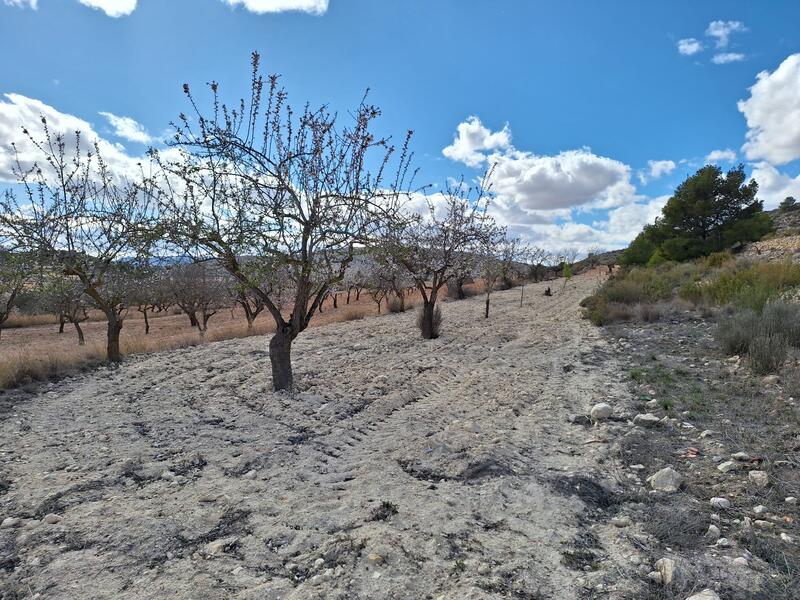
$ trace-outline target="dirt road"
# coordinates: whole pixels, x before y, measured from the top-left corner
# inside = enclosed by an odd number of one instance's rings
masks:
[[[0,519],[12,518],[0,532],[0,586],[9,597],[74,598],[124,598],[379,599],[578,598],[598,585],[622,594],[631,568],[616,529],[589,517],[606,500],[594,481],[613,489],[606,428],[575,426],[567,417],[627,394],[614,354],[595,328],[579,318],[578,302],[598,284],[597,273],[576,277],[553,297],[542,296],[547,284],[527,285],[522,308],[519,288],[494,294],[490,320],[482,319],[482,297],[446,304],[442,338],[432,341],[419,340],[412,313],[330,325],[305,332],[294,346],[296,396],[271,392],[265,337],[234,340],[131,359],[118,369],[106,368],[43,387],[36,393],[9,392],[0,399]]]

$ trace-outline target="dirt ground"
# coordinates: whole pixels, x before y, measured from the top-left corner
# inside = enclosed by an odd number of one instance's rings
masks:
[[[118,368],[106,367],[41,386],[35,391],[15,390],[0,394],[0,522],[0,586],[4,598],[159,598],[332,599],[634,598],[650,568],[630,523],[613,522],[626,482],[610,446],[626,425],[620,417],[592,427],[583,416],[596,401],[622,406],[630,396],[622,356],[601,330],[579,318],[578,302],[598,285],[600,272],[578,276],[552,297],[542,296],[547,283],[526,286],[522,308],[519,288],[493,294],[491,319],[482,319],[482,297],[444,304],[443,337],[423,342],[414,328],[414,312],[314,328],[301,335],[293,349],[297,393],[290,395],[271,392],[266,337],[250,337],[132,358]]]

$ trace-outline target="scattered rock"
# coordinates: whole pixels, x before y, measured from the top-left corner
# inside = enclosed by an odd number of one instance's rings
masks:
[[[749,454],[745,452],[738,452],[731,455],[731,458],[735,460],[745,462],[750,460],[751,458]]]
[[[749,561],[744,557],[737,557],[731,562],[734,564],[740,566],[745,566],[745,567],[749,565]]]
[[[678,585],[686,578],[683,570],[674,559],[668,558],[661,558],[654,564],[660,574],[664,585]]]
[[[720,497],[714,497],[710,499],[710,504],[714,507],[720,509],[729,509],[731,505],[731,501],[726,498]]]
[[[721,600],[718,594],[712,590],[707,588],[702,591],[687,598],[687,600]]]
[[[785,542],[790,543],[794,543],[794,538],[790,535],[786,533],[782,532],[779,537]]]
[[[375,553],[372,553],[368,554],[367,559],[370,563],[375,564],[379,564],[383,562],[384,560],[383,556],[379,554]]]
[[[753,513],[757,514],[758,515],[765,513],[768,509],[764,506],[762,505],[758,505],[754,507],[753,508]]]
[[[238,542],[238,537],[234,536],[223,538],[208,543],[205,548],[207,556],[215,556],[221,554],[235,547]]]
[[[700,433],[699,438],[703,439],[709,437],[710,437],[715,433],[711,430],[705,430]]]
[[[325,565],[325,561],[322,557],[318,558],[314,561],[314,566],[317,570],[321,568]]]
[[[721,531],[717,525],[710,524],[706,533],[706,538],[712,541],[715,541],[719,539],[721,535]]]
[[[798,502],[796,497],[790,496],[785,498],[785,503],[787,503],[791,505],[796,505],[797,503]]]
[[[620,528],[624,528],[629,526],[633,523],[630,518],[626,516],[621,517],[616,517],[611,519],[611,523],[616,527]]]
[[[243,478],[252,480],[256,478],[257,476],[257,471],[255,470],[249,470],[249,471],[243,474],[242,476]]]
[[[647,574],[648,578],[656,583],[661,584],[663,583],[663,578],[662,574],[658,571],[652,571]]]
[[[717,466],[717,468],[720,472],[725,473],[739,469],[739,464],[734,461],[726,461]]]
[[[656,490],[670,493],[678,491],[684,483],[684,478],[676,471],[672,467],[667,467],[651,475],[647,480],[655,491]]]
[[[12,528],[17,527],[20,523],[20,519],[17,517],[6,517],[0,524],[0,528]]]
[[[593,406],[590,412],[590,415],[593,420],[598,421],[608,419],[612,415],[613,411],[612,407],[607,403],[598,403]]]
[[[471,421],[466,421],[463,425],[463,429],[469,432],[477,434],[482,431],[481,427],[476,423]]]
[[[633,421],[634,425],[645,427],[651,427],[657,425],[660,421],[658,416],[648,413],[646,414],[639,414],[634,417]]]
[[[172,481],[175,477],[175,473],[171,472],[173,471],[166,470],[160,474],[161,479]]]
[[[774,527],[774,523],[770,522],[771,521],[759,520],[754,520],[753,525],[759,528],[764,529],[769,529],[773,527]]]
[[[750,471],[748,476],[751,481],[761,488],[766,487],[769,483],[769,479],[768,475],[765,471],[753,470],[755,471]]]
[[[765,385],[773,385],[777,384],[780,380],[779,376],[775,375],[768,375],[764,377],[763,376],[762,383]]]
[[[657,409],[659,406],[659,401],[655,399],[645,402],[645,406],[649,409],[654,410],[652,409]]]
[[[722,537],[717,540],[716,545],[720,547],[728,547],[732,546],[732,543],[728,538]]]
[[[58,515],[53,513],[49,513],[43,517],[42,521],[47,524],[56,524],[60,522],[62,518]]]

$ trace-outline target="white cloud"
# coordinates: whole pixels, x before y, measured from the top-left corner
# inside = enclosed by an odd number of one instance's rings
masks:
[[[16,145],[18,155],[23,167],[28,167],[37,161],[41,162],[42,156],[21,129],[25,126],[38,141],[43,138],[42,116],[46,119],[48,127],[52,134],[63,134],[67,140],[66,148],[71,152],[74,147],[74,131],[81,131],[81,152],[93,151],[93,142],[98,142],[104,160],[116,174],[134,176],[138,170],[137,164],[142,158],[128,155],[120,146],[100,137],[88,122],[70,114],[63,113],[39,100],[16,94],[4,94],[5,101],[0,100],[0,180],[15,181],[13,170],[15,162],[15,155],[11,147],[12,142]]]
[[[726,64],[734,62],[739,62],[743,61],[747,57],[741,53],[728,53],[718,53],[713,56],[712,61],[715,64]]]
[[[616,160],[594,154],[587,148],[565,151],[553,156],[541,155],[515,150],[491,155],[488,161],[496,165],[492,176],[493,190],[502,198],[510,199],[521,210],[534,215],[539,211],[549,211],[579,207],[588,208],[609,208],[630,202],[635,196],[635,190],[630,181],[631,173],[630,167]]]
[[[137,0],[78,0],[82,5],[103,11],[108,16],[114,18],[130,15],[136,8],[137,4]]]
[[[673,172],[677,166],[675,162],[671,160],[649,160],[648,163],[650,177],[656,179]]]
[[[706,31],[706,35],[711,37],[716,38],[716,48],[724,48],[728,46],[730,35],[736,32],[744,32],[748,30],[743,23],[739,21],[725,21],[720,20],[710,22]]]
[[[757,75],[757,82],[750,89],[750,98],[738,102],[738,108],[745,116],[748,128],[747,140],[742,149],[749,160],[763,159],[775,165],[781,165],[800,158],[800,54],[793,54],[786,58],[774,72],[763,71]]]
[[[686,38],[678,41],[677,46],[679,53],[683,55],[690,56],[701,52],[704,48],[703,43],[694,38]]]
[[[329,0],[222,0],[231,6],[241,5],[248,11],[259,14],[289,11],[298,11],[318,15],[324,14],[328,10]]]
[[[3,0],[4,4],[8,6],[21,7],[19,8],[26,7],[36,10],[38,7],[38,0]]]
[[[751,176],[759,183],[759,190],[758,197],[763,200],[766,209],[772,209],[777,207],[783,199],[789,196],[800,198],[800,176],[794,178],[778,171],[775,167],[765,162],[755,163]]]
[[[477,116],[469,116],[466,121],[459,124],[452,144],[442,150],[444,156],[474,168],[483,164],[487,158],[486,151],[501,150],[511,147],[511,133],[507,124],[501,131],[493,132],[484,126]]]
[[[653,223],[656,217],[661,214],[661,209],[668,199],[668,196],[662,196],[647,201],[629,204],[609,211],[605,217],[594,221],[590,224],[573,222],[535,224],[522,226],[515,224],[508,225],[510,232],[551,251],[563,248],[575,248],[584,254],[594,248],[618,249],[627,246],[646,224]]]
[[[151,143],[153,139],[142,125],[130,117],[124,116],[118,116],[108,112],[100,112],[99,114],[107,119],[114,130],[114,135],[129,141],[145,144]]]
[[[721,150],[719,149],[711,151],[705,158],[706,163],[728,162],[732,162],[736,160],[737,156],[736,152],[730,148],[726,148]]]

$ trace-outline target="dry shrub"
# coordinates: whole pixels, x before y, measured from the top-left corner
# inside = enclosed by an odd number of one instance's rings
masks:
[[[759,333],[750,341],[748,353],[749,363],[751,370],[756,374],[763,375],[777,372],[786,360],[788,349],[788,345],[785,337],[779,334]]]
[[[58,324],[59,322],[57,315],[47,314],[35,314],[13,313],[2,326],[5,329],[20,328],[53,324]]]
[[[620,321],[628,321],[634,318],[634,310],[629,306],[616,302],[610,302],[602,295],[598,294],[587,298],[580,302],[584,309],[583,313],[583,317],[589,319],[594,325],[601,326]]]
[[[761,330],[766,333],[783,335],[789,345],[796,347],[800,347],[800,305],[779,301],[768,303],[764,308],[761,319]]]
[[[759,317],[753,310],[746,310],[738,312],[720,322],[715,331],[715,337],[718,343],[728,355],[745,354],[748,350],[752,339],[758,329],[758,325]]]
[[[340,320],[343,321],[350,321],[361,320],[365,318],[366,314],[364,310],[359,308],[349,308],[342,312]]]
[[[788,396],[796,399],[800,399],[800,365],[793,365],[782,378],[784,388]]]
[[[641,304],[639,307],[639,315],[642,320],[646,322],[655,322],[660,320],[663,316],[663,311],[660,306],[652,304]]]
[[[401,313],[408,310],[409,306],[404,303],[402,299],[396,296],[392,296],[387,302],[387,308],[390,313]]]

